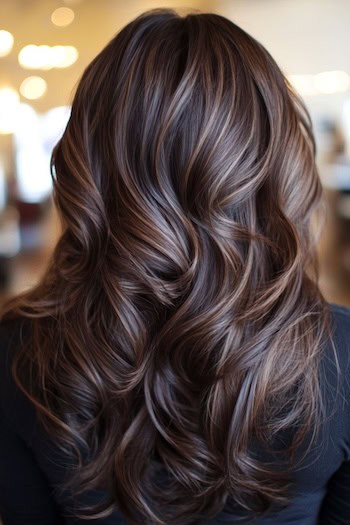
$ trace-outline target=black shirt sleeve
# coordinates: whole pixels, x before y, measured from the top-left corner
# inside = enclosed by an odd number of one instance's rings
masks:
[[[0,431],[0,463],[1,467],[0,484],[0,515],[5,525],[58,525],[63,523],[59,517],[58,511],[47,480],[40,469],[32,452],[26,444],[11,428],[2,413]]]
[[[342,394],[339,400],[339,408],[336,417],[342,419],[341,425],[344,429],[344,438],[342,438],[342,448],[344,452],[344,460],[336,472],[332,475],[327,484],[326,495],[322,502],[319,518],[320,525],[350,525],[350,309],[336,304],[330,304],[330,310],[334,328],[334,340],[341,374]],[[331,376],[328,369],[328,379],[332,390],[336,391],[336,385],[334,379],[335,375],[334,371]],[[330,436],[334,441],[334,446],[339,446],[336,441],[337,436]],[[334,426],[330,425],[331,432]]]
[[[28,443],[34,429],[34,411],[22,394],[16,387],[11,376],[11,366],[13,353],[22,336],[22,325],[14,321],[0,322],[0,515],[5,525],[58,525],[63,523],[59,517],[57,506],[52,494],[52,490],[44,473],[40,468],[33,452]]]
[[[330,525],[350,525],[350,461],[346,460],[328,482],[326,497],[324,498],[320,515],[320,523]]]

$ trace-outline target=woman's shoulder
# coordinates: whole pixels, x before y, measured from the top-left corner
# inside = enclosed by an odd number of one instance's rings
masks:
[[[0,318],[0,344],[7,340],[12,339],[25,327],[30,323],[30,319],[26,317],[20,316],[19,315],[13,316],[6,315]]]
[[[331,321],[332,329],[332,339],[335,346],[337,350],[337,355],[344,360],[348,362],[350,359],[350,309],[349,307],[334,303],[328,303]]]
[[[343,322],[344,323],[347,319],[348,324],[350,320],[350,307],[349,307],[335,303],[329,302],[328,304],[330,312],[331,312],[332,316]]]
[[[9,360],[14,351],[24,343],[30,329],[30,319],[22,317],[17,317],[13,318],[4,318],[0,319],[0,362],[2,365],[1,369]]]
[[[12,376],[11,368],[14,356],[26,341],[30,330],[30,319],[22,317],[10,318],[12,319],[2,318],[0,321],[0,402],[7,396],[8,391],[12,391],[14,387]]]
[[[26,343],[31,326],[31,319],[20,317],[22,318],[4,319],[0,319],[0,425],[3,423],[10,427],[14,432],[29,443],[34,431],[36,427],[36,420],[35,409],[31,403],[18,387],[12,375],[12,367],[13,359],[18,350]]]
[[[350,395],[350,308],[346,306],[334,303],[328,303],[331,322],[331,337],[328,343],[325,355],[325,363],[328,373],[328,379],[331,385],[335,388],[335,381],[339,382],[339,377],[344,379],[340,382]]]

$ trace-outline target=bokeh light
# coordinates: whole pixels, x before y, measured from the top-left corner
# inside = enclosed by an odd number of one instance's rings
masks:
[[[37,99],[41,97],[46,93],[47,89],[47,84],[45,80],[41,77],[37,76],[32,76],[25,78],[20,87],[20,93],[26,98],[30,100]]]
[[[7,55],[11,52],[14,42],[14,38],[12,34],[8,31],[4,30],[0,30],[0,57],[3,57]]]

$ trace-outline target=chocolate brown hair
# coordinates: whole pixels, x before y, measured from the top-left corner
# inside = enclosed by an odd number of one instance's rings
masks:
[[[16,381],[35,406],[46,429],[77,465],[69,485],[76,492],[103,487],[109,495],[109,501],[80,513],[90,517],[106,516],[117,506],[132,523],[188,524],[220,512],[228,498],[255,515],[288,502],[289,472],[300,444],[316,433],[322,419],[319,370],[328,322],[327,306],[319,290],[310,220],[321,201],[322,191],[315,163],[315,145],[308,112],[266,49],[233,22],[215,13],[192,13],[182,16],[169,8],[146,11],[123,28],[87,67],[77,88],[68,125],[52,156],[54,199],[64,228],[41,283],[7,303],[4,318],[16,315],[31,319],[31,339],[15,359],[13,371]],[[272,450],[278,435],[293,428],[292,439],[286,448],[288,466],[281,471],[254,453],[256,442]],[[161,487],[154,472],[159,465],[168,476]],[[28,385],[28,369],[36,380]]]

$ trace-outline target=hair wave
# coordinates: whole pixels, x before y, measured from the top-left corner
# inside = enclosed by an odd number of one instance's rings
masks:
[[[108,501],[80,514],[98,517],[110,514],[116,505],[134,523],[186,523],[218,513],[228,499],[257,514],[288,501],[288,468],[279,471],[253,453],[256,442],[272,449],[281,431],[296,430],[286,452],[289,467],[303,439],[319,427],[322,407],[319,385],[319,366],[327,324],[327,307],[318,287],[310,220],[323,195],[315,163],[315,146],[309,114],[268,52],[259,43],[232,22],[218,14],[192,13],[182,16],[169,9],[147,11],[123,28],[85,70],[76,92],[68,125],[52,156],[53,195],[64,228],[40,284],[8,302],[4,317],[20,315],[31,319],[31,340],[15,361],[13,373],[19,385],[35,405],[46,429],[78,464],[70,484],[76,492],[103,487],[109,495]],[[168,474],[159,487],[158,467]],[[27,385],[28,366],[37,380]]]

